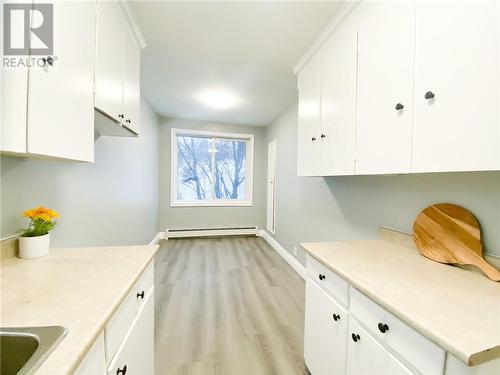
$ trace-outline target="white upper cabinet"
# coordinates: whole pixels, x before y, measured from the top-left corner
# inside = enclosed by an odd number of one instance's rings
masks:
[[[117,1],[98,1],[97,39],[96,63],[95,76],[95,108],[109,119],[130,130],[137,134],[139,130],[140,82],[140,49],[120,7]],[[99,130],[101,124],[99,120]]]
[[[357,32],[351,19],[347,19],[332,36],[322,49],[320,54],[321,68],[321,130],[319,138],[319,175],[354,175],[355,127],[356,95],[356,56]]]
[[[2,132],[1,151],[31,156],[51,157],[89,162],[93,161],[94,133],[93,87],[94,79],[95,25],[95,3],[83,1],[75,2],[53,1],[53,54],[44,56],[34,55],[29,57],[37,61],[35,66],[29,68],[7,68],[2,75]],[[34,24],[42,24],[41,13],[34,12],[30,21]],[[41,41],[31,32],[31,48],[40,46]]]
[[[413,92],[414,33],[413,2],[408,0],[399,1],[376,1],[362,2],[352,16],[358,20],[358,78],[356,140],[356,174],[410,173],[411,167]],[[340,56],[351,51],[337,49],[336,53]]]
[[[416,1],[416,10],[415,114],[413,152],[413,172],[496,170],[500,169],[500,7],[499,1],[475,1],[433,2]]]
[[[123,113],[125,114],[124,125],[136,133],[139,133],[139,122],[140,100],[140,62],[141,60],[140,49],[132,33],[128,31],[125,35],[124,44],[124,49],[123,70],[124,74],[123,83]]]
[[[298,76],[298,93],[299,97],[298,114],[298,159],[297,170],[298,176],[314,176],[318,175],[318,146],[320,134],[320,66],[318,58],[313,58],[301,71]]]
[[[116,1],[98,1],[97,39],[95,75],[95,107],[109,117],[119,121],[123,108],[123,67],[124,63],[123,52],[124,44],[123,37],[126,24],[122,11]]]
[[[95,3],[83,1],[73,2],[55,1],[53,6],[54,18],[54,56],[46,56],[53,61],[47,63],[46,68],[31,68],[29,78],[27,135],[27,153],[90,162],[94,159],[93,100],[95,25]],[[32,22],[37,22],[34,16]]]

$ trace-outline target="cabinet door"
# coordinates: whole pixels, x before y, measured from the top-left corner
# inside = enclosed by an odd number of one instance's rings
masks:
[[[121,373],[127,373],[127,375],[137,375],[154,374],[154,286],[148,294],[145,302],[138,314],[108,369],[108,375],[116,375],[118,370],[122,370]]]
[[[126,127],[137,133],[139,132],[139,118],[140,96],[140,48],[131,32],[126,29],[124,43],[124,49],[123,70],[124,74],[123,79],[123,112],[125,116],[124,120],[122,122]]]
[[[347,374],[359,375],[364,374],[376,375],[377,374],[385,375],[408,374],[412,372],[404,366],[394,357],[366,331],[362,328],[358,322],[350,315],[349,322],[347,353]],[[356,335],[354,341],[352,335]]]
[[[297,162],[297,172],[298,176],[314,176],[318,175],[318,148],[320,121],[320,67],[318,58],[314,58],[298,73],[298,92],[299,96],[298,113],[298,139]]]
[[[319,141],[319,175],[354,175],[355,127],[356,95],[356,64],[357,32],[350,17],[336,31],[322,49],[320,56],[321,62],[321,130]]]
[[[93,108],[94,98],[93,92],[94,74],[95,30],[95,3],[88,1],[53,1],[54,50],[53,63],[43,68],[37,67],[30,68],[28,103],[27,149],[28,153],[82,161],[93,161],[94,152],[94,112]],[[40,13],[36,13],[31,22],[37,24],[41,23],[37,18]]]
[[[304,354],[306,364],[312,375],[345,374],[346,347],[348,316],[346,311],[308,277],[306,285],[306,306],[305,321]]]
[[[106,375],[104,337],[103,332],[98,338],[81,363],[75,373],[75,375]]]
[[[98,1],[98,7],[96,61],[95,72],[95,106],[97,109],[116,121],[123,119],[119,116],[123,113],[123,81],[124,39],[126,27],[126,22],[117,1]]]
[[[500,3],[496,1],[476,1],[432,2],[416,1],[415,121],[414,125],[413,172],[496,170],[500,168]],[[435,96],[431,99],[425,99],[427,91]]]
[[[413,2],[409,0],[400,1],[376,1],[362,2],[354,14],[359,25],[358,44],[358,83],[356,141],[356,174],[410,173],[411,167],[412,121],[413,102],[414,26]]]

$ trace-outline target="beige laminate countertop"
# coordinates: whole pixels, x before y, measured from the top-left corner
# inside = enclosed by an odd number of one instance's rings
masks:
[[[37,374],[55,375],[60,374],[69,374],[75,370],[124,298],[155,255],[159,245],[145,246],[106,247],[51,249],[49,256],[30,260],[12,258],[4,260],[0,263],[1,281],[1,308],[0,323],[2,327],[60,325],[68,329],[67,335],[38,370]]]
[[[380,240],[339,242],[329,243],[305,243],[301,246],[314,258],[346,280],[353,286],[444,349],[468,365],[475,365],[495,358],[500,357],[500,283],[491,281],[481,273],[435,262],[423,257],[415,250],[380,239]]]

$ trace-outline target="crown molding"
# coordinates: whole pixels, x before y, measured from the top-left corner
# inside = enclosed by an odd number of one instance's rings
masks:
[[[300,71],[305,64],[317,53],[330,37],[344,21],[354,10],[359,4],[362,0],[350,0],[345,3],[341,9],[330,22],[325,28],[319,36],[308,49],[296,65],[294,66],[293,71],[296,75]]]
[[[140,48],[143,49],[147,46],[145,38],[141,30],[134,13],[130,6],[130,2],[123,0],[118,0],[118,3],[123,12],[125,17]]]

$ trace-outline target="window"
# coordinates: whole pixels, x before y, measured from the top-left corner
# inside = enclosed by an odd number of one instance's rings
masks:
[[[253,164],[253,135],[198,131],[178,129],[172,129],[171,152],[171,206],[252,206]]]

